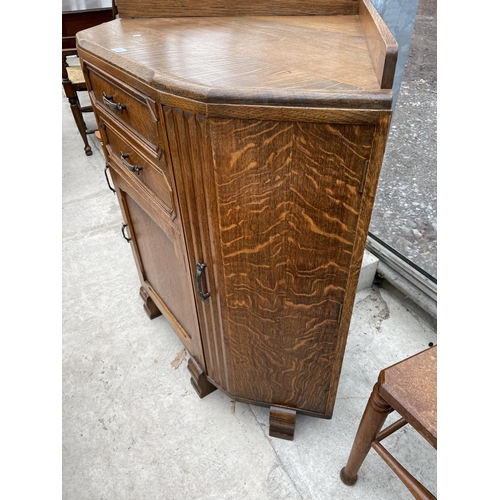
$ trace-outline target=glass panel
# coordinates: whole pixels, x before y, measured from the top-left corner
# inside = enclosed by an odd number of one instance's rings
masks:
[[[436,0],[420,0],[407,60],[394,112],[371,222],[370,232],[382,240],[432,276],[437,278],[437,76],[436,63],[437,59]]]

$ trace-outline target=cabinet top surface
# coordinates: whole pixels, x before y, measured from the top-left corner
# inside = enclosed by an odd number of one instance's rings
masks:
[[[343,93],[366,96],[380,91],[380,85],[375,73],[366,38],[358,15],[346,16],[297,16],[149,18],[119,19],[80,32],[77,37],[80,48],[123,70],[158,89],[178,95],[206,100],[213,96],[214,100],[242,96],[261,96],[261,100],[276,98],[293,100],[293,96],[310,96],[313,100],[319,96],[327,100],[329,95]]]

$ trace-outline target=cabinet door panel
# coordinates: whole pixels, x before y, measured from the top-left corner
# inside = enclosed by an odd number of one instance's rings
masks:
[[[219,242],[217,219],[212,219],[208,200],[213,197],[213,173],[210,168],[206,173],[200,165],[211,165],[211,152],[206,118],[166,106],[164,110],[168,136],[169,150],[171,154],[175,181],[177,189],[191,268],[195,269],[198,263],[206,265],[202,278],[201,288],[211,294],[206,302],[196,296],[202,337],[206,376],[222,390],[232,393],[231,378],[231,365],[227,343],[223,333],[221,299],[224,294],[220,271],[217,259]],[[196,287],[197,283],[193,278],[191,286]]]
[[[227,314],[225,334],[230,345],[234,394],[243,398],[302,409],[325,414],[338,338],[340,321],[359,217],[364,179],[374,134],[374,126],[344,125],[248,120],[214,120],[210,124],[216,197],[216,207],[220,230],[220,249],[226,294],[224,298]]]
[[[183,238],[174,231],[170,231],[168,235],[155,221],[138,202],[139,197],[134,200],[134,192],[124,180],[113,171],[113,179],[117,192],[124,217],[128,226],[135,257],[142,284],[147,288],[152,298],[170,323],[173,328],[190,353],[195,357],[200,365],[204,366],[197,314],[191,284],[190,272],[187,266]]]

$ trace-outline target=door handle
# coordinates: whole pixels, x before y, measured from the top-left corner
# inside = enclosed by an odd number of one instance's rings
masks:
[[[110,182],[108,176],[107,170],[109,169],[109,165],[110,164],[106,163],[104,171],[107,183],[110,190],[115,194],[116,194],[116,190],[112,187]]]
[[[122,223],[122,227],[121,231],[124,238],[129,244],[131,240],[131,238],[126,236],[125,232],[125,228],[128,227],[128,224],[124,223]]]
[[[107,96],[105,92],[103,92],[103,103],[110,109],[114,111],[117,111],[121,113],[125,108],[126,110],[126,106],[125,104],[117,103],[112,102],[113,98],[113,96],[112,95],[108,95]]]
[[[206,267],[206,264],[202,263],[197,263],[196,266],[196,276],[197,292],[203,302],[208,302],[208,298],[210,297],[210,293],[208,292],[204,293],[202,289],[201,277]]]
[[[142,167],[140,166],[133,165],[126,161],[126,160],[131,155],[120,152],[120,159],[122,163],[125,167],[132,172],[139,173],[142,169]]]

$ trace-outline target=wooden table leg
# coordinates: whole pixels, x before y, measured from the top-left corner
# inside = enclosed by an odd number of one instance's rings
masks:
[[[356,435],[347,464],[340,472],[341,480],[347,485],[354,485],[357,480],[357,474],[371,447],[371,444],[375,439],[378,433],[381,429],[387,417],[394,409],[380,396],[379,389],[379,383],[377,382],[374,387],[367,404]]]

